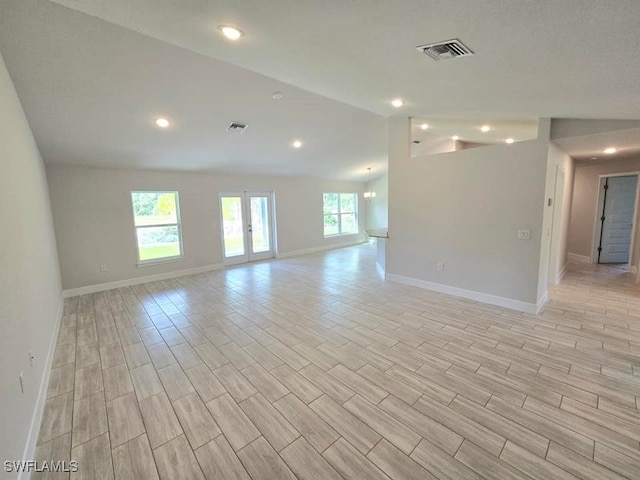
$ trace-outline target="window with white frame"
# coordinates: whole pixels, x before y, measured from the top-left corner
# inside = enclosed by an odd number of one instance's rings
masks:
[[[323,193],[323,200],[324,226],[324,237],[329,236],[358,233],[358,225],[357,216],[358,210],[357,193]]]
[[[133,191],[131,194],[138,251],[138,259],[140,263],[146,263],[182,257],[181,231],[178,192],[174,191]]]

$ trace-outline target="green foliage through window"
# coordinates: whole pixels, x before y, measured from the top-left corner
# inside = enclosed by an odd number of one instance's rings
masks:
[[[324,230],[324,236],[358,233],[357,214],[357,194],[353,193],[323,193],[323,200]]]
[[[178,206],[178,192],[132,192],[131,195],[136,231],[139,261],[142,262],[182,256],[182,251],[180,233],[180,226]]]

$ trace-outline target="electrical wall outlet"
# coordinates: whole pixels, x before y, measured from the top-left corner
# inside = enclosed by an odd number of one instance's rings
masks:
[[[30,365],[33,366],[35,358],[35,357],[30,349],[28,353],[28,354]]]
[[[444,263],[440,262],[438,263],[437,264],[437,270],[439,271],[443,271],[445,266]]]
[[[529,240],[530,238],[530,230],[518,230],[518,239],[521,240]]]
[[[100,272],[106,272],[107,270],[107,265],[105,264],[101,264],[100,267]]]

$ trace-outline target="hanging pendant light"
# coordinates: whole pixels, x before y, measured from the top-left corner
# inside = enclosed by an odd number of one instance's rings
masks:
[[[367,191],[364,192],[364,198],[369,199],[376,197],[376,193],[371,191],[371,167],[368,167],[368,174]]]

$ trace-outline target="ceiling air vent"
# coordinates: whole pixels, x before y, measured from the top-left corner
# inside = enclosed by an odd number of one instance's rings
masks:
[[[453,39],[446,41],[429,44],[416,47],[416,49],[428,55],[435,60],[448,59],[474,55],[472,51],[458,39]]]
[[[232,122],[227,128],[226,130],[230,132],[234,132],[241,133],[248,127],[248,126],[249,125],[238,122]]]

